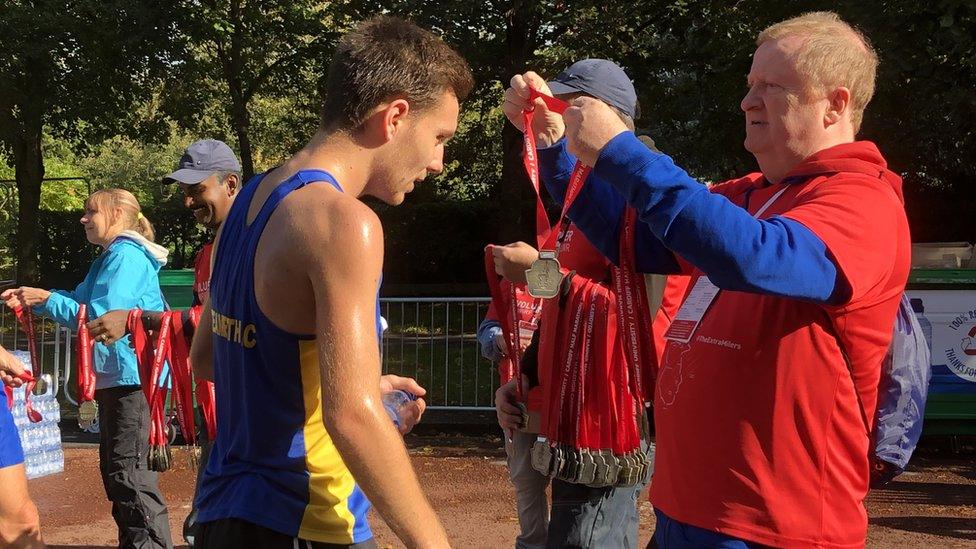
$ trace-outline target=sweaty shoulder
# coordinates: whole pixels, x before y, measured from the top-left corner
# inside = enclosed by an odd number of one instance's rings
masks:
[[[282,202],[272,218],[272,222],[278,223],[289,238],[294,239],[296,250],[319,250],[325,253],[305,254],[311,257],[317,257],[335,264],[340,257],[345,256],[354,261],[364,259],[361,255],[382,257],[383,245],[383,234],[379,218],[366,204],[354,197],[340,192],[327,184],[310,184],[293,192]]]

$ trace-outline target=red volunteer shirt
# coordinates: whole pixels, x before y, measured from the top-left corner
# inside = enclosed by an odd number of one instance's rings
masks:
[[[780,215],[800,222],[823,240],[853,291],[847,304],[832,306],[745,292],[720,291],[687,345],[668,340],[655,392],[655,420],[658,446],[651,495],[653,504],[675,520],[776,547],[863,547],[868,523],[864,506],[869,480],[869,441],[848,367],[838,344],[839,339],[850,358],[854,378],[869,421],[873,420],[882,359],[890,342],[893,320],[910,268],[910,236],[902,202],[900,177],[886,170],[886,162],[872,143],[859,142],[826,149],[810,157],[787,177],[801,177],[761,217]],[[712,188],[741,206],[750,187],[748,209],[752,214],[784,185],[763,186],[763,179],[755,175]],[[701,272],[692,271],[691,288]]]

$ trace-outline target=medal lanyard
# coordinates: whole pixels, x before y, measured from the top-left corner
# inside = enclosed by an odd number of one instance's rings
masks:
[[[95,382],[95,375],[92,366],[93,343],[91,339],[87,325],[88,317],[86,304],[80,304],[76,319],[78,328],[77,341],[78,350],[77,365],[78,374],[77,383],[79,407],[85,402],[94,402]]]
[[[524,149],[523,162],[536,196],[536,221],[537,245],[540,251],[544,249],[555,249],[557,255],[562,241],[556,242],[557,235],[566,218],[568,210],[579,194],[591,168],[577,161],[569,181],[563,203],[559,221],[554,227],[550,226],[541,197],[539,169],[535,136],[532,130],[532,124],[534,117],[534,109],[531,105],[522,111],[524,130]],[[534,89],[530,89],[530,102],[540,97],[546,104],[548,109],[561,115],[569,108],[569,104],[563,101],[541,93]]]
[[[40,361],[38,356],[32,311],[28,308],[16,307],[14,311],[18,321],[28,340],[28,347],[32,369],[40,369]],[[27,417],[33,423],[38,423],[43,419],[40,413],[33,408],[30,398],[37,382],[32,372],[24,371],[18,378],[25,382],[25,392],[24,401]],[[5,386],[8,398],[8,408],[13,406],[13,389]]]
[[[501,277],[494,271],[493,245],[488,245],[485,249],[485,261],[486,275],[492,300],[499,313],[499,320],[505,340],[507,349],[505,360],[509,361],[512,377],[516,379],[516,393],[519,401],[524,401],[525,391],[522,381],[521,370],[521,346],[518,322],[517,299],[515,283],[509,283],[510,291],[509,295],[510,303],[506,309],[501,287]]]

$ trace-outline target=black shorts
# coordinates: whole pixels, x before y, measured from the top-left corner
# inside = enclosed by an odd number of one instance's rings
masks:
[[[373,538],[366,541],[354,544],[335,544],[303,540],[239,519],[230,518],[198,524],[198,529],[194,545],[194,549],[237,549],[245,547],[259,549],[376,549],[377,546]]]

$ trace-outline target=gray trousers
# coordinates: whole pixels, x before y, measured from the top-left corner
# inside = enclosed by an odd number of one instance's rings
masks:
[[[150,422],[148,404],[140,386],[124,386],[96,390],[95,396],[98,406],[100,471],[106,494],[112,505],[112,514],[118,528],[119,547],[123,549],[136,548],[173,548],[171,539],[167,508],[158,487],[158,473],[148,470],[146,461],[149,448],[148,435]]]
[[[517,537],[515,545],[516,549],[541,549],[546,547],[547,532],[549,525],[549,506],[546,492],[550,479],[534,469],[531,463],[531,449],[537,437],[535,434],[515,431],[511,443],[506,440],[505,446],[508,457],[509,477],[515,489],[517,509],[521,532]]]
[[[650,458],[652,466],[645,479],[633,487],[616,487],[596,488],[569,483],[556,479],[552,481],[552,512],[550,516],[546,490],[551,480],[534,469],[531,464],[531,449],[538,435],[516,431],[511,442],[506,442],[510,480],[515,488],[517,509],[521,532],[516,538],[515,549],[570,548],[636,548],[639,542],[637,503],[648,484],[653,471],[654,445],[645,439],[641,446]]]

